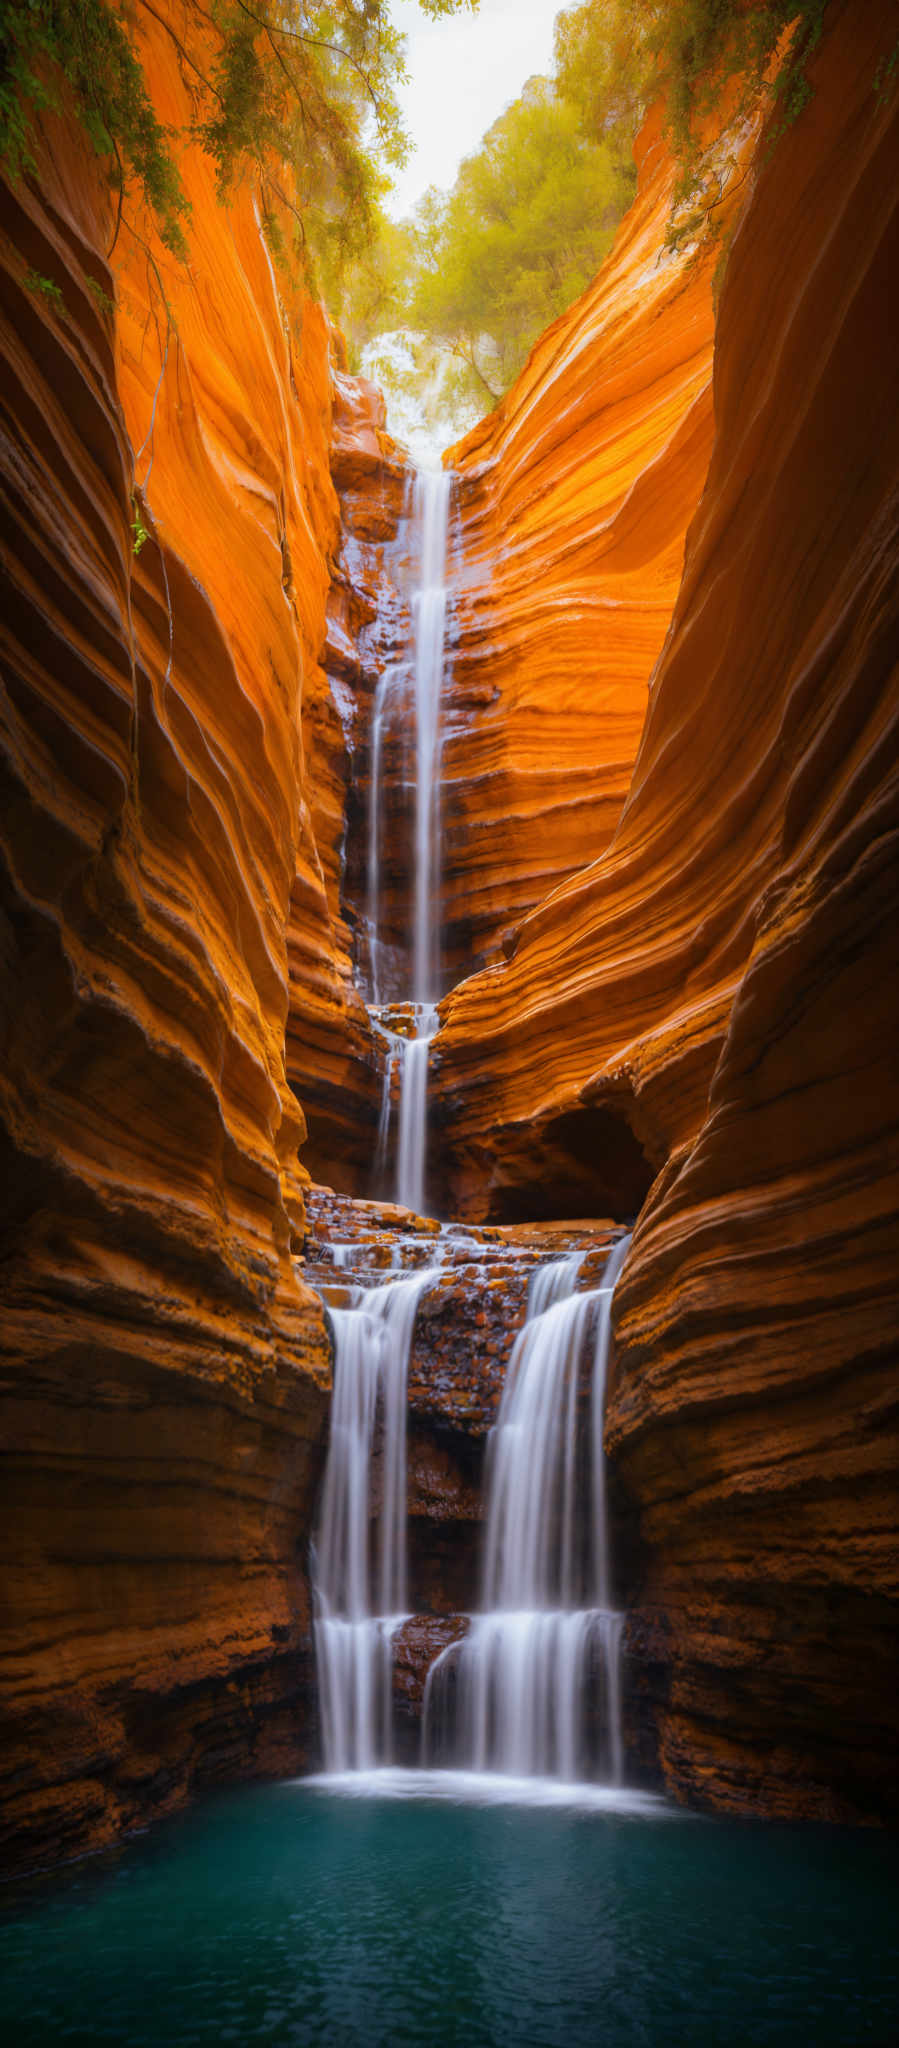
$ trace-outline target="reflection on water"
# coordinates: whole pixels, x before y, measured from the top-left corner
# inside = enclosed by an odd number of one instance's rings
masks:
[[[888,2043],[897,2035],[896,1890],[891,1845],[876,1835],[688,1821],[613,1789],[529,1785],[530,1804],[517,1804],[509,1782],[389,1772],[327,1786],[322,1780],[240,1791],[156,1832],[115,1858],[83,1864],[61,1884],[9,1898],[0,1930],[0,1966],[7,2039],[28,2048],[57,2042],[175,2048],[211,2043],[336,2044],[336,2048],[513,2048],[738,2045]]]

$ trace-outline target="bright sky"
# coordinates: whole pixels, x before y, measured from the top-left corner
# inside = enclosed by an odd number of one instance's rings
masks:
[[[565,0],[480,0],[479,12],[433,21],[422,14],[415,0],[393,0],[390,15],[407,36],[408,83],[399,93],[405,124],[415,147],[386,207],[397,220],[409,212],[430,184],[451,188],[461,159],[476,148],[486,130],[516,96],[529,76],[551,70],[554,20]]]

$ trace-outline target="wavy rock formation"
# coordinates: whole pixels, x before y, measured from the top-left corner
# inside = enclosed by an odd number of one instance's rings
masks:
[[[403,581],[403,520],[410,489],[410,471],[402,452],[386,433],[384,399],[372,384],[336,369],[332,378],[331,473],[342,514],[338,542],[331,556],[323,669],[329,687],[306,692],[303,709],[306,779],[315,844],[322,849],[321,865],[313,875],[298,871],[289,937],[290,997],[287,1031],[288,1074],[305,1108],[307,1127],[304,1161],[315,1178],[345,1192],[368,1191],[377,1144],[383,1082],[383,1048],[375,1038],[359,987],[371,984],[369,854],[373,709],[377,685],[386,668],[407,650],[411,628]],[[408,920],[406,834],[395,826],[396,797],[408,807],[408,782],[395,772],[384,808],[391,816],[390,836],[405,883],[400,909]],[[390,927],[386,891],[378,924]],[[334,944],[322,946],[322,926],[334,933]]]
[[[664,248],[676,174],[656,109],[637,140],[638,192],[597,279],[538,342],[522,375],[500,406],[447,457],[458,473],[453,654],[446,709],[443,888],[448,957],[457,978],[491,953],[547,891],[604,851],[619,821],[645,717],[648,682],[668,628],[683,568],[684,537],[704,484],[712,445],[713,254]],[[737,183],[752,131],[735,136],[724,182]],[[725,196],[717,216],[723,225],[732,202]]]
[[[658,1703],[665,1770],[678,1792],[737,1809],[869,1816],[882,1810],[896,1759],[896,1401],[888,1362],[895,1353],[899,1262],[899,1095],[895,1059],[899,864],[897,532],[899,429],[895,375],[895,280],[899,270],[899,103],[873,86],[892,39],[879,5],[829,7],[809,105],[772,154],[760,148],[723,284],[715,358],[715,448],[625,810],[606,855],[556,891],[522,925],[513,957],[462,985],[445,1004],[439,1079],[452,1177],[471,1214],[513,1215],[534,1198],[554,1214],[635,1205],[656,1172],[617,1298],[618,1364],[608,1423],[618,1469],[639,1505],[649,1561],[644,1622],[669,1688]]]
[[[330,478],[331,340],[323,312],[276,283],[253,193],[244,186],[226,215],[215,203],[210,160],[188,155],[183,169],[193,208],[190,267],[175,264],[127,202],[116,232],[116,204],[81,135],[45,116],[40,183],[2,193],[4,671],[2,840],[3,1552],[8,1584],[2,1639],[4,1837],[8,1856],[27,1863],[86,1848],[179,1801],[197,1781],[295,1764],[303,1752],[309,1655],[305,1549],[325,1411],[330,1352],[320,1309],[292,1262],[303,1233],[302,1113],[284,1060],[291,962],[297,1082],[310,1076],[313,1013],[329,1004],[332,1043],[359,1034],[337,901],[339,836],[331,790],[318,765],[311,790],[303,739],[320,764],[329,558],[338,540],[338,506]],[[160,119],[180,130],[188,121],[190,80],[163,18],[141,9],[138,31]]]

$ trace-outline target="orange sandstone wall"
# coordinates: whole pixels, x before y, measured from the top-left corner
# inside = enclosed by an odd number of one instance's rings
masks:
[[[645,718],[649,677],[662,647],[682,574],[685,533],[703,488],[712,445],[713,253],[664,250],[676,173],[655,110],[637,140],[638,192],[601,271],[579,301],[545,333],[503,404],[446,457],[458,472],[457,566],[444,756],[444,887],[449,959],[455,979],[495,949],[546,891],[604,851],[618,822]],[[730,137],[727,180],[736,185],[750,142],[749,130]]]
[[[470,1209],[502,1217],[529,1202],[595,1211],[636,1205],[655,1171],[616,1304],[618,1354],[607,1427],[616,1471],[639,1506],[648,1559],[639,1629],[667,1678],[656,1703],[666,1772],[677,1792],[729,1808],[871,1817],[895,1798],[897,1529],[895,1361],[899,1315],[899,1085],[896,1063],[899,907],[899,607],[897,603],[899,431],[895,367],[895,290],[899,267],[899,101],[871,90],[893,34],[875,0],[831,8],[813,71],[814,99],[770,156],[761,150],[727,268],[716,341],[714,452],[623,818],[606,854],[555,892],[523,923],[514,957],[465,983],[444,1003],[439,1082],[451,1172]]]
[[[93,1845],[183,1799],[196,1782],[294,1764],[303,1751],[310,1672],[305,1552],[326,1401],[328,1344],[320,1308],[293,1264],[303,1233],[303,1114],[293,1088],[313,1083],[323,1009],[334,1040],[358,1031],[338,902],[340,807],[325,773],[327,680],[320,665],[339,508],[330,477],[331,343],[323,313],[276,281],[248,184],[225,213],[215,203],[208,160],[184,161],[193,210],[190,265],[175,264],[127,203],[116,235],[114,198],[75,126],[47,119],[39,184],[2,192],[3,489],[2,1119],[3,1609],[0,1674],[2,1826],[8,1856],[28,1863]],[[163,21],[140,10],[137,25],[160,118],[177,130],[188,119],[190,80]],[[149,537],[134,555],[132,490]],[[29,271],[53,282],[61,298],[27,287]],[[294,1060],[284,1061],[290,996]],[[306,751],[318,760],[313,796]]]

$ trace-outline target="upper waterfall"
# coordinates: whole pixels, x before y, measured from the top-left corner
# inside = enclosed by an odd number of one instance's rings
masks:
[[[399,683],[410,671],[403,665],[389,665],[378,683],[372,714],[371,759],[368,837],[368,919],[372,990],[379,1029],[390,1041],[384,1065],[383,1103],[374,1173],[380,1181],[387,1157],[395,1076],[399,1075],[395,1192],[399,1203],[421,1214],[426,1204],[426,1115],[429,1047],[438,1025],[436,1007],[441,981],[441,841],[440,798],[441,703],[444,668],[447,606],[447,544],[452,475],[441,468],[417,470],[412,491],[410,549],[414,566],[410,604],[412,620],[413,741],[411,778],[414,794],[414,816],[410,847],[409,919],[406,951],[409,1000],[413,1006],[411,1034],[408,1014],[394,1018],[393,1006],[380,1006],[381,975],[380,892],[381,775],[386,720],[400,701]]]
[[[432,1004],[439,995],[440,950],[439,931],[440,825],[440,706],[444,658],[447,598],[446,562],[451,473],[439,468],[418,470],[414,485],[413,516],[420,546],[418,587],[413,594],[416,759],[415,778],[414,916],[412,939],[412,997],[417,1003]]]

